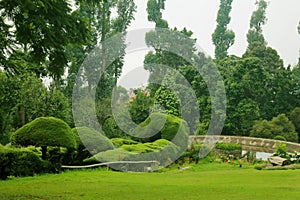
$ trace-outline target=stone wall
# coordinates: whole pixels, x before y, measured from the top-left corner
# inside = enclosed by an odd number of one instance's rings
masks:
[[[225,136],[219,135],[221,136],[190,136],[189,139],[189,144],[194,143],[200,144],[207,143],[205,144],[224,143],[233,143],[240,144],[243,146],[243,150],[250,150],[260,152],[275,153],[277,144],[286,144],[286,147],[288,152],[292,152],[296,151],[300,152],[300,145],[299,143],[295,143],[276,140],[260,138],[247,137],[235,136]]]

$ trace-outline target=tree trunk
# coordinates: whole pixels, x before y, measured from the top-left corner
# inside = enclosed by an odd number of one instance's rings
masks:
[[[19,110],[20,118],[22,127],[24,124],[25,126],[25,109],[24,105],[20,105]]]

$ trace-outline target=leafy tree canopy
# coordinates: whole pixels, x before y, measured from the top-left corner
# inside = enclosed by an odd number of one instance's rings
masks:
[[[68,1],[64,0],[57,1],[39,0],[37,1],[29,0],[25,2],[17,0],[2,0],[0,3],[0,10],[1,14],[0,21],[1,26],[0,31],[1,42],[0,49],[2,55],[0,58],[0,65],[6,70],[13,72],[21,71],[23,66],[19,64],[19,60],[23,60],[26,62],[34,63],[44,68],[34,71],[39,75],[50,74],[54,79],[58,79],[63,75],[65,67],[68,61],[65,52],[65,48],[68,44],[73,43],[81,44],[85,41],[87,30],[84,21],[76,16],[76,13],[72,13],[71,7]],[[46,68],[48,72],[44,72]]]

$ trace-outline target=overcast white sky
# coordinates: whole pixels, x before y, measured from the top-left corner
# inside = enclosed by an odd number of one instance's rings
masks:
[[[211,40],[211,36],[216,26],[216,19],[220,0],[166,0],[166,7],[163,13],[163,18],[168,21],[170,28],[176,27],[180,29],[185,27],[189,30],[193,31],[198,44],[206,53],[212,57],[214,56],[214,46]],[[284,61],[285,65],[291,64],[293,67],[297,62],[299,57],[300,43],[300,37],[297,32],[297,27],[300,20],[300,0],[269,0],[269,5],[267,11],[268,22],[264,27],[264,34],[269,46],[277,50]],[[236,36],[234,45],[229,49],[229,53],[240,56],[244,53],[247,45],[246,35],[248,31],[251,14],[255,9],[255,0],[233,0],[233,7],[231,13],[231,22],[228,27],[234,31]],[[140,86],[147,78],[146,73],[142,73],[142,65],[145,52],[139,51],[126,56],[126,62],[124,68],[124,75],[133,69],[135,69],[135,73],[127,74],[128,77],[121,80],[127,88]],[[137,7],[137,13],[135,13],[135,21],[130,25],[130,30],[146,28],[155,28],[153,23],[148,22],[146,8],[147,0],[135,0]],[[141,67],[137,70],[136,67]],[[138,77],[136,73],[140,74]]]

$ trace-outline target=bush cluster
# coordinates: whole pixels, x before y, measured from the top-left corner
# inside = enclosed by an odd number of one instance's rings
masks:
[[[51,165],[48,161],[43,161],[37,154],[27,149],[16,148],[4,147],[0,145],[0,167],[1,171],[0,178],[3,179],[7,179],[7,177],[11,176],[20,177],[27,176],[31,176],[45,172],[49,172],[51,169]]]

